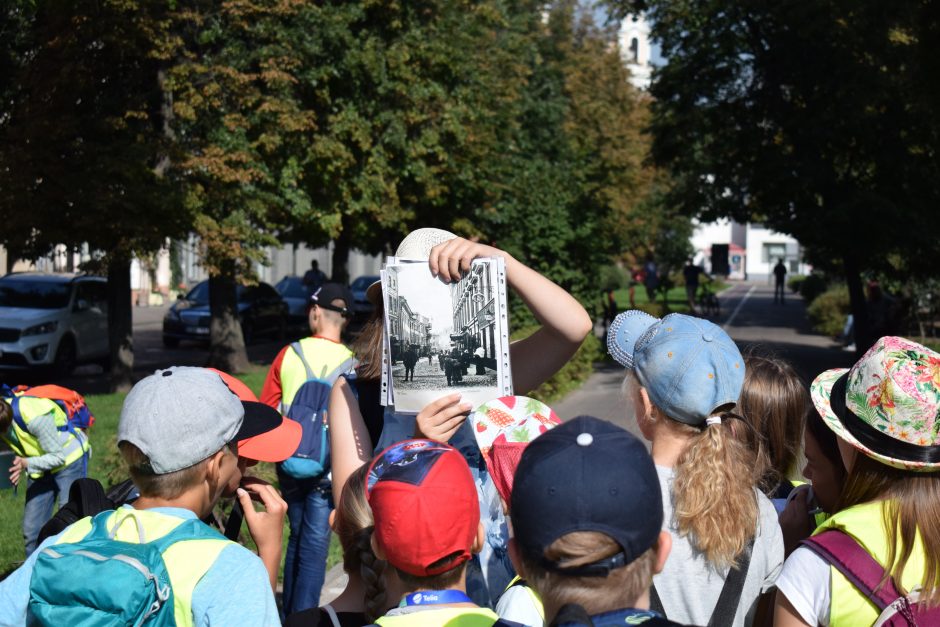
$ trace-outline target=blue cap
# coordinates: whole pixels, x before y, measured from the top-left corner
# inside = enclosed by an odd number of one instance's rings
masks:
[[[612,569],[629,564],[652,547],[659,536],[663,519],[661,489],[653,462],[644,444],[629,432],[611,423],[589,416],[579,416],[535,438],[525,449],[515,475],[511,499],[511,517],[516,540],[526,557],[538,561],[546,569],[573,576],[606,576]],[[593,531],[607,534],[621,546],[622,552],[598,562],[572,568],[565,568],[544,558],[544,551],[562,536],[579,531]]]
[[[641,311],[632,310],[619,314],[611,325],[608,334],[608,351],[616,361],[635,372],[642,386],[646,389],[652,403],[672,419],[695,426],[700,425],[721,406],[736,405],[742,389],[745,371],[744,361],[738,348],[725,331],[710,321],[681,314],[670,314],[660,320]]]

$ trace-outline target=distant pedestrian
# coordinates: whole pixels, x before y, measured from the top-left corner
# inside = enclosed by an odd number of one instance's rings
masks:
[[[695,265],[692,258],[688,258],[686,266],[683,269],[687,299],[691,315],[696,315],[695,302],[699,285],[699,275],[703,274],[708,277],[704,270],[701,266]]]
[[[327,280],[325,273],[320,270],[318,266],[318,262],[315,258],[311,263],[311,269],[306,272],[302,278],[302,282],[309,292],[312,293],[322,286]]]
[[[649,303],[655,302],[655,297],[656,291],[659,285],[658,267],[652,255],[648,253],[643,269],[643,280],[646,290]]]
[[[635,296],[635,290],[636,286],[644,283],[645,276],[641,268],[635,266],[631,273],[631,279],[629,285],[628,293],[630,306],[631,309],[636,309]]]
[[[784,296],[787,270],[782,258],[780,258],[774,268],[773,273],[775,277],[775,284],[774,301],[775,305],[779,301],[780,304],[784,304]]]
[[[485,375],[485,365],[484,367],[485,349],[481,346],[474,351],[474,361],[476,368],[475,375]]]

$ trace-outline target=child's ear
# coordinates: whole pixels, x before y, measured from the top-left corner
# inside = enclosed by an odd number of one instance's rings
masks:
[[[206,470],[206,479],[215,485],[220,481],[221,475],[221,466],[222,460],[225,454],[225,450],[223,449],[208,458],[205,466]]]
[[[482,520],[478,525],[477,531],[473,542],[471,548],[471,553],[476,554],[480,553],[484,545],[485,539],[485,529]]]
[[[374,531],[371,536],[370,543],[373,553],[377,559],[382,560],[386,560],[386,555],[384,551],[377,541]]]
[[[336,510],[334,509],[330,511],[328,519],[329,525],[331,529],[335,532],[337,531],[335,526],[336,514]]]
[[[661,573],[672,548],[672,539],[671,534],[667,531],[664,530],[660,532],[656,545],[656,560],[654,566],[654,574]]]
[[[517,541],[514,537],[511,537],[508,542],[508,551],[510,560],[516,572],[522,579],[526,578],[523,562],[521,558],[521,553]]]

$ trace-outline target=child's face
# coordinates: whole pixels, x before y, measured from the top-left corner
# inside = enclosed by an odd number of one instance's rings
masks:
[[[240,484],[248,461],[238,456],[226,447],[225,452],[220,464],[221,479],[221,483],[224,487],[221,494],[226,497],[231,497],[235,495],[236,491]]]
[[[841,460],[832,460],[825,456],[818,443],[808,428],[807,428],[804,433],[804,441],[805,455],[807,463],[803,470],[803,474],[812,484],[817,504],[826,512],[831,513],[835,511],[841,489],[840,481],[841,473],[837,464],[841,464]]]

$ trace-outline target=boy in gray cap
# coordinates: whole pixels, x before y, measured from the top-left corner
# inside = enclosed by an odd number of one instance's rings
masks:
[[[238,458],[237,442],[276,429],[283,420],[276,411],[260,403],[242,402],[215,372],[201,368],[177,367],[159,371],[136,384],[125,400],[117,432],[118,446],[141,496],[132,504],[79,521],[48,540],[0,586],[0,624],[26,624],[27,617],[43,625],[43,616],[69,616],[69,623],[116,609],[98,607],[104,597],[112,598],[122,582],[75,576],[56,571],[71,563],[81,567],[75,555],[89,555],[89,549],[70,554],[74,547],[84,548],[97,533],[132,552],[132,545],[155,544],[163,561],[152,573],[159,574],[164,565],[171,589],[167,594],[157,585],[159,601],[144,612],[161,616],[169,611],[178,624],[217,625],[280,625],[269,573],[280,560],[283,522],[287,506],[271,485],[258,480],[241,482],[245,461]],[[241,502],[250,534],[258,547],[258,556],[198,521],[209,515],[220,497],[236,495]],[[137,608],[117,608],[122,616],[134,616]],[[251,497],[264,503],[265,511],[255,512]],[[99,538],[96,551],[107,553]],[[113,560],[128,562],[126,556],[118,554]],[[232,593],[237,591],[238,603],[232,603]],[[39,581],[53,581],[43,589]],[[100,568],[107,568],[99,554]],[[173,543],[162,540],[172,535]]]

